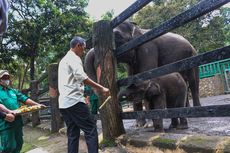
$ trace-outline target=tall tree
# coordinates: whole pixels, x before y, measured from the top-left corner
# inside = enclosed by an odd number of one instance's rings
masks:
[[[224,18],[224,30],[223,28],[225,36],[226,40],[225,38],[225,43],[226,45],[230,45],[230,7],[223,7],[220,11],[221,16]]]
[[[16,59],[21,59],[29,64],[30,76],[30,80],[35,79],[35,74],[38,74],[45,70],[48,64],[52,61],[56,62],[59,57],[68,49],[68,44],[70,39],[75,35],[79,35],[84,37],[88,36],[90,29],[92,23],[89,20],[87,14],[84,10],[88,3],[88,0],[64,0],[60,1],[52,0],[11,0],[11,7],[9,19],[9,25],[8,32],[4,36],[1,46],[1,56],[6,55],[0,62],[8,61],[12,62],[14,57]]]

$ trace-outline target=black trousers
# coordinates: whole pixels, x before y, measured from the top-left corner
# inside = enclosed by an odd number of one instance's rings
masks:
[[[88,107],[85,103],[81,102],[78,103],[71,107],[66,109],[60,109],[60,111],[67,126],[68,147],[68,153],[78,153],[79,144],[80,130],[81,129],[84,133],[86,142],[88,149],[88,153],[98,153],[98,136],[96,124],[92,114],[91,115]]]

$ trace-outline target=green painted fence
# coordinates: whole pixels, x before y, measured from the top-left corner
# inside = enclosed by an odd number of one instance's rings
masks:
[[[226,69],[230,69],[230,58],[228,59],[223,60],[215,62],[214,62],[207,64],[206,64],[199,66],[200,75],[200,79],[214,76],[217,74],[222,74],[223,76]]]

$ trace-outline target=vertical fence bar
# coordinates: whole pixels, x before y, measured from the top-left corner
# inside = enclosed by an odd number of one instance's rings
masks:
[[[38,100],[38,95],[39,91],[38,86],[38,82],[37,80],[33,80],[33,82],[32,80],[30,84],[31,92],[31,96],[30,98],[35,101],[37,102]],[[33,112],[32,115],[32,126],[34,127],[40,124],[39,112],[37,111],[35,112]]]

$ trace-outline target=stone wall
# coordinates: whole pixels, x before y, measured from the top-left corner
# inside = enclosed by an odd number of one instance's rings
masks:
[[[200,97],[204,97],[213,96],[224,94],[225,89],[225,85],[223,80],[220,75],[215,75],[217,76],[206,78],[200,79],[200,87],[199,89],[200,93]]]

